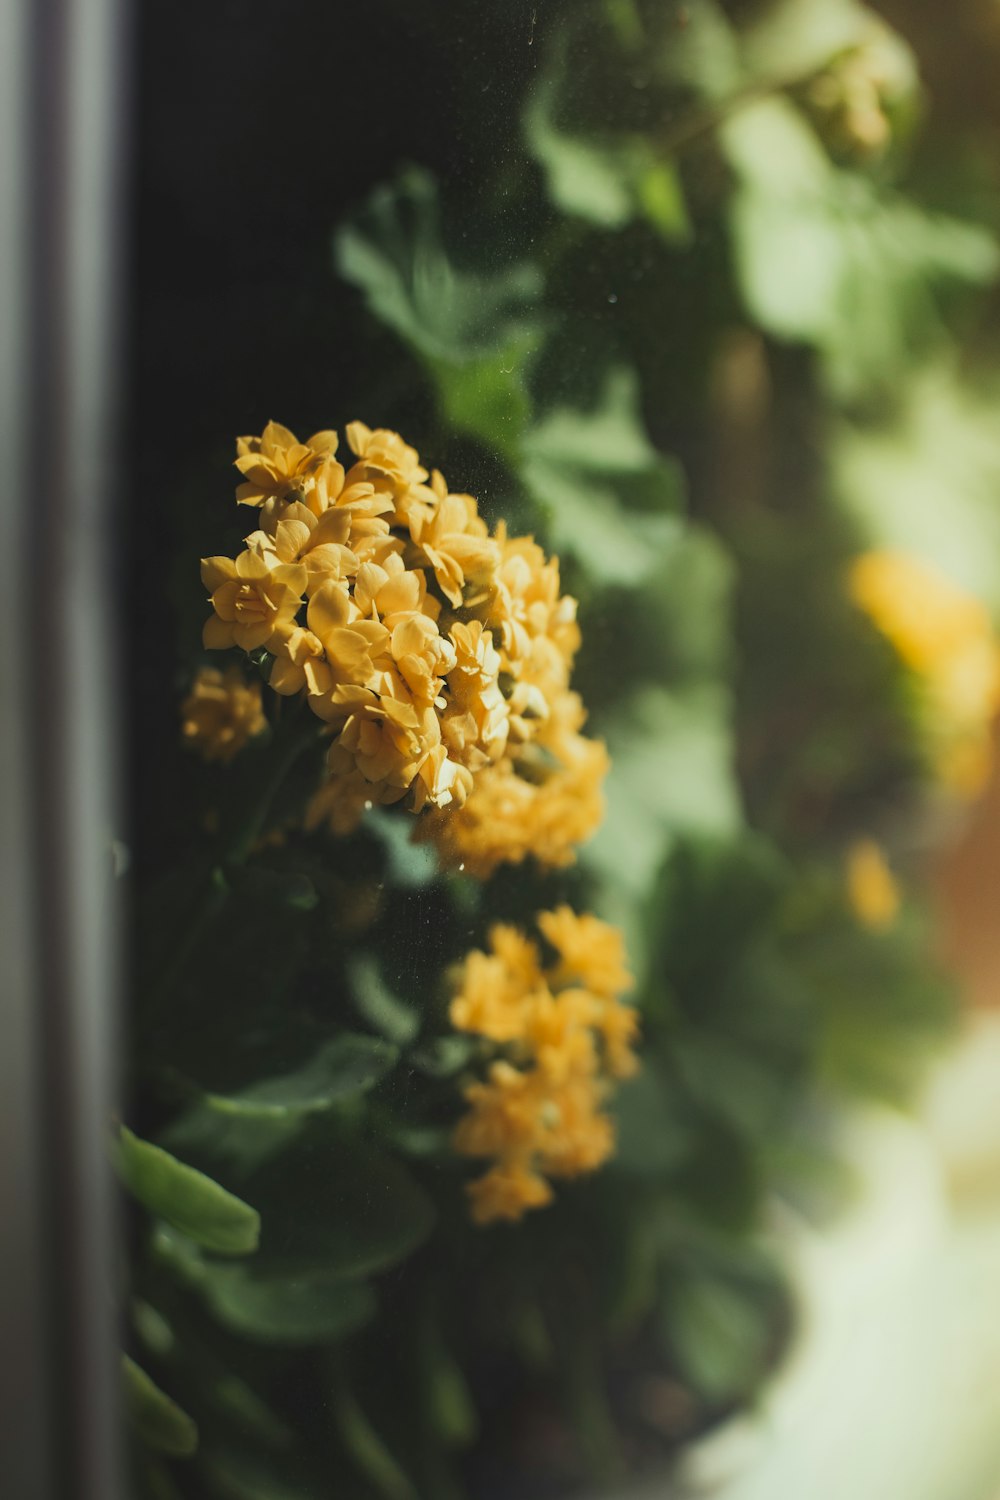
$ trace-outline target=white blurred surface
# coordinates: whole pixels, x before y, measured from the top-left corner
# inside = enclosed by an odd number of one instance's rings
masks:
[[[802,1317],[798,1344],[753,1413],[727,1425],[693,1448],[682,1470],[681,1487],[685,1495],[723,1500],[1000,1500],[1000,1017],[971,1020],[965,1038],[940,1067],[920,1114],[914,1121],[888,1111],[867,1111],[851,1119],[844,1143],[861,1185],[858,1200],[841,1221],[820,1235],[798,1222],[785,1226]],[[648,1490],[648,1500],[665,1495],[663,1487]]]

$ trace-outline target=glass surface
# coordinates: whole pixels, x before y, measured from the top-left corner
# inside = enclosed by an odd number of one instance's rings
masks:
[[[125,499],[115,523],[128,721],[128,971],[124,1103],[112,1145],[125,1203],[125,1387],[135,1500],[491,1500],[676,1493],[796,1500],[828,1475],[831,1495],[994,1500],[1000,1477],[997,1337],[999,1131],[986,1106],[997,1048],[988,1020],[969,1026],[970,995],[995,1006],[994,722],[1000,698],[1000,526],[997,20],[975,0],[941,10],[910,0],[871,10],[846,0],[574,0],[570,3],[182,5],[146,0],[136,32]],[[915,1372],[942,1364],[978,1391],[936,1411]],[[980,1326],[958,1284],[984,1290]]]

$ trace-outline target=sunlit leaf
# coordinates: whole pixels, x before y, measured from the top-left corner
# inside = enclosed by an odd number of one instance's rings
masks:
[[[588,132],[565,124],[566,100],[575,76],[564,45],[555,46],[523,113],[526,143],[544,171],[548,195],[559,210],[601,229],[619,229],[637,218],[645,218],[667,242],[687,239],[689,226],[681,183],[671,159],[656,152],[654,143],[637,132],[611,134],[607,129]]]
[[[972,388],[945,363],[918,368],[899,390],[898,409],[892,420],[871,424],[847,420],[838,423],[831,448],[832,469],[837,495],[859,526],[868,545],[902,550],[922,558],[995,609],[1000,605],[1000,434],[993,390]]]
[[[488,275],[457,267],[445,249],[437,184],[428,172],[413,167],[401,174],[396,184],[378,188],[360,214],[337,230],[334,252],[337,271],[364,292],[372,312],[423,356],[460,363],[503,351],[514,332],[526,332],[534,325],[531,310],[541,288],[540,272],[527,262],[515,262]]]
[[[592,411],[557,406],[530,430],[524,441],[521,474],[527,488],[548,514],[550,540],[557,551],[571,553],[602,582],[636,583],[651,572],[680,530],[675,514],[683,495],[679,470],[651,446],[640,421],[635,376],[625,368],[611,369],[598,403]]]
[[[123,1356],[124,1396],[126,1410],[131,1423],[144,1443],[155,1450],[175,1458],[190,1457],[198,1449],[198,1430],[194,1421],[169,1397],[160,1389],[146,1372],[127,1356]]]
[[[904,370],[916,351],[933,344],[943,330],[938,296],[952,285],[988,285],[1000,269],[1000,257],[994,236],[980,226],[930,211],[860,175],[833,167],[803,118],[787,100],[772,99],[738,110],[719,132],[722,145],[740,180],[731,208],[738,272],[749,312],[765,329],[779,337],[812,343],[824,353],[836,388],[849,395]]]
[[[202,1246],[223,1254],[248,1254],[256,1249],[260,1232],[260,1217],[256,1210],[201,1172],[181,1162],[162,1148],[140,1139],[122,1127],[115,1154],[119,1172],[127,1188],[149,1212],[161,1217]]]

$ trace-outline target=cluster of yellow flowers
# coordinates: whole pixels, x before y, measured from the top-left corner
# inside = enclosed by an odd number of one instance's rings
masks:
[[[890,642],[920,684],[927,735],[934,768],[941,781],[960,796],[974,797],[984,786],[992,766],[992,725],[1000,704],[1000,648],[987,608],[926,563],[906,554],[889,551],[871,551],[855,559],[848,582],[852,598]]]
[[[442,475],[422,468],[418,453],[393,432],[350,423],[345,434],[356,461],[347,469],[337,460],[338,434],[321,430],[302,443],[286,428],[271,421],[260,437],[238,438],[236,464],[243,477],[236,499],[258,509],[260,523],[237,558],[204,558],[201,572],[214,610],[203,631],[206,647],[264,649],[274,657],[269,682],[280,695],[304,694],[311,710],[332,728],[326,780],[314,799],[307,820],[346,833],[369,805],[402,802],[413,812],[429,810],[420,835],[436,842],[443,859],[485,876],[498,862],[535,854],[544,864],[564,864],[601,818],[600,784],[608,763],[603,746],[580,733],[585,711],[567,684],[579,640],[575,601],[560,592],[559,568],[529,537],[509,537],[502,523],[491,533],[472,495],[450,493]]]
[[[537,914],[537,927],[555,952],[555,961],[543,968],[539,946],[516,927],[496,923],[489,933],[490,951],[472,950],[456,971],[450,1015],[455,1028],[490,1039],[502,1053],[491,1063],[486,1080],[470,1083],[463,1092],[469,1110],[458,1124],[453,1144],[460,1153],[495,1160],[487,1172],[469,1185],[472,1217],[479,1224],[521,1218],[527,1209],[544,1205],[553,1197],[548,1177],[570,1177],[594,1170],[613,1152],[613,1123],[602,1110],[613,1080],[630,1075],[637,1065],[632,1049],[638,1026],[637,1012],[618,999],[633,983],[626,966],[621,933],[590,914],[578,915],[566,906]]]
[[[267,721],[263,711],[260,682],[246,680],[237,666],[230,666],[224,672],[206,666],[199,669],[181,711],[183,740],[208,760],[228,763],[251,739],[267,728]]]

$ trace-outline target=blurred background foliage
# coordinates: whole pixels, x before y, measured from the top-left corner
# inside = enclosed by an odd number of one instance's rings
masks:
[[[132,1199],[126,1374],[139,1496],[412,1500],[572,1494],[668,1464],[680,1444],[753,1396],[795,1331],[767,1209],[776,1199],[821,1219],[852,1191],[835,1150],[837,1109],[852,1095],[905,1101],[954,1016],[950,986],[936,970],[918,873],[955,810],[934,786],[911,677],[847,597],[846,567],[866,547],[903,547],[939,564],[994,611],[1000,606],[998,219],[1000,14],[984,0],[894,0],[874,11],[846,0],[569,0],[477,6],[374,0],[350,13],[315,0],[213,9],[151,0],[140,21],[130,469],[140,504],[130,506],[122,582],[129,608],[135,937],[127,1110],[115,1157]],[[501,871],[484,886],[438,872],[396,815],[376,813],[349,839],[265,837],[306,799],[274,776],[299,750],[288,714],[229,768],[199,764],[179,746],[177,706],[199,658],[203,602],[196,561],[240,534],[230,495],[231,440],[274,416],[303,432],[357,418],[400,429],[451,482],[558,554],[584,630],[575,683],[612,755],[605,824],[569,872]],[[620,1091],[616,1159],[519,1226],[478,1230],[466,1222],[462,1164],[447,1144],[475,1041],[449,1031],[443,974],[499,918],[522,921],[565,898],[624,928],[643,1017],[642,1072]],[[905,892],[895,921],[867,925],[849,900],[844,854],[859,836],[884,843]]]

